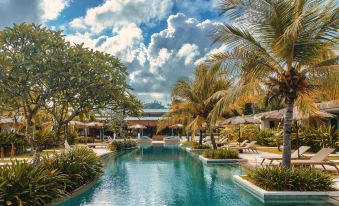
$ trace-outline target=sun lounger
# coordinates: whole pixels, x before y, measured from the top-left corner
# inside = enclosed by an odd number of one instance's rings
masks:
[[[228,142],[228,138],[226,137],[225,137],[220,140],[221,141],[216,142],[217,146],[222,146],[226,144]]]
[[[228,145],[228,147],[245,147],[248,142],[248,140],[244,140],[243,142],[239,143],[239,145]]]
[[[299,158],[298,155],[298,150],[295,150],[291,155],[291,159],[295,159],[306,158],[304,157],[300,156],[306,152],[306,151],[310,149],[310,147],[308,146],[302,146],[300,147],[299,148]],[[274,160],[280,160],[282,159],[282,155],[264,155],[260,157],[263,158],[262,163],[261,161],[261,165],[263,164],[265,160],[270,160],[269,166],[270,165],[271,165]]]
[[[251,151],[257,153],[258,153],[258,152],[254,146],[253,145],[258,141],[253,141],[249,143],[245,146],[240,147],[242,146],[233,147],[232,145],[232,147],[226,146],[221,147],[223,148],[227,148],[241,150],[245,151],[249,151],[249,152]]]
[[[339,172],[339,170],[335,162],[333,162],[325,159],[329,156],[328,155],[332,153],[335,149],[329,148],[322,148],[321,150],[317,152],[314,156],[307,160],[292,160],[290,164],[295,166],[298,165],[302,166],[305,165],[313,166],[314,167],[316,165],[320,165],[326,170],[325,166],[323,165],[328,165],[332,166],[336,168],[337,172]],[[281,161],[279,161],[280,163],[281,165]]]

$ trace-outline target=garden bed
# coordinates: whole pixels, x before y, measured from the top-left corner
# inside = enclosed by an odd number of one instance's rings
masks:
[[[236,159],[210,159],[205,157],[201,155],[199,155],[199,158],[203,163],[208,164],[232,164],[237,163],[246,162],[249,160],[245,159],[240,159],[242,158]]]
[[[261,188],[252,183],[244,178],[245,176],[234,175],[233,177],[235,182],[235,183],[248,192],[260,199],[262,202],[267,203],[272,203],[277,202],[281,203],[281,201],[291,202],[292,201],[305,203],[310,202],[329,200],[329,197],[332,197],[339,196],[339,192],[337,191],[315,192],[309,191],[311,192],[291,191],[268,191]]]
[[[208,149],[193,149],[189,147],[186,147],[185,150],[189,152],[193,152],[196,153],[201,154],[206,150]]]

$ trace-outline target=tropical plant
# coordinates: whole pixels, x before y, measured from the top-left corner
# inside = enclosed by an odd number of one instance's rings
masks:
[[[34,131],[34,140],[36,144],[37,148],[42,149],[47,149],[51,148],[55,146],[57,146],[56,139],[54,132],[54,131],[49,128],[42,128],[42,129]]]
[[[210,145],[206,144],[194,144],[196,145],[192,145],[191,148],[194,149],[210,149],[211,148]]]
[[[19,154],[25,152],[25,148],[30,145],[29,144],[29,143],[25,137],[25,136],[17,134],[14,132],[7,131],[3,131],[1,132],[0,133],[0,144],[3,145],[9,145],[13,144],[15,149],[16,154]]]
[[[225,96],[224,100],[216,109],[212,119],[217,119],[224,107],[237,100],[252,102],[253,98],[266,94],[268,101],[276,99],[283,100],[287,107],[284,121],[283,148],[283,158],[282,165],[290,168],[291,140],[291,134],[293,111],[295,104],[305,113],[317,110],[314,103],[316,97],[325,97],[329,99],[337,99],[339,94],[339,83],[338,58],[333,51],[338,44],[339,13],[337,2],[332,0],[317,1],[309,0],[298,1],[278,0],[271,1],[259,0],[252,1],[244,0],[226,0],[221,2],[223,13],[229,18],[237,21],[220,25],[216,31],[215,42],[225,44],[228,48],[227,52],[212,55],[210,62],[222,66],[235,76],[237,87]]]
[[[70,151],[66,153],[55,154],[51,157],[44,158],[40,164],[52,171],[57,171],[58,173],[66,175],[66,176],[69,181],[63,184],[68,192],[72,191],[80,186],[92,181],[99,176],[102,172],[103,163],[101,159],[90,149],[86,147],[75,147]]]
[[[291,168],[291,169],[280,167],[266,167],[262,168],[258,168],[250,171],[248,175],[249,180],[258,186],[266,190],[273,191],[329,191],[333,190],[333,178],[330,174],[326,173],[321,170],[309,167]]]
[[[230,149],[208,149],[203,152],[203,156],[207,158],[214,159],[238,159],[239,157],[239,152],[238,150]]]
[[[34,206],[39,205],[45,205],[50,202],[54,199],[66,196],[65,190],[64,192],[65,185],[69,184],[73,181],[68,178],[66,174],[62,174],[56,169],[47,168],[40,164],[32,164],[25,161],[14,161],[11,165],[7,165],[3,167],[0,167],[0,205],[6,205],[10,206],[15,205],[30,205]]]
[[[68,132],[68,143],[71,145],[73,145],[78,141],[79,137],[79,136],[78,132],[76,128],[70,128]]]
[[[138,145],[137,144],[135,141],[131,140],[128,140],[124,141],[111,141],[113,142],[109,145],[109,149],[112,151],[118,151],[134,148]]]
[[[187,80],[181,80],[177,81],[172,90],[171,97],[172,95],[172,103],[169,112],[165,116],[170,118],[165,118],[164,123],[185,122],[190,130],[194,133],[199,130],[200,134],[199,144],[202,144],[202,130],[205,128],[210,131],[212,144],[214,149],[217,148],[213,134],[214,124],[211,123],[209,115],[218,99],[210,100],[212,95],[217,92],[226,90],[230,87],[232,82],[227,73],[222,71],[219,67],[210,67],[205,64],[200,64],[195,71],[195,76],[193,81]]]

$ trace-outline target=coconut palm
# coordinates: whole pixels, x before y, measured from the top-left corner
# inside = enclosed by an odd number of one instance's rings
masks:
[[[200,64],[195,71],[195,76],[193,81],[187,80],[181,80],[177,81],[172,90],[171,97],[172,95],[172,102],[170,110],[165,116],[170,118],[166,120],[169,123],[179,122],[186,123],[187,127],[195,133],[196,131],[200,130],[200,136],[199,143],[202,144],[202,130],[204,127],[211,132],[211,140],[214,150],[217,147],[215,141],[213,134],[213,130],[214,126],[211,122],[209,115],[218,100],[216,99],[208,101],[215,92],[227,90],[232,85],[228,75],[217,66],[210,67],[206,64]]]
[[[234,21],[220,25],[216,31],[215,42],[227,45],[227,51],[212,56],[211,61],[225,68],[237,78],[237,88],[233,90],[233,94],[224,99],[223,105],[227,105],[236,99],[244,100],[246,96],[254,91],[264,91],[268,96],[268,101],[279,98],[283,100],[287,108],[284,120],[283,160],[282,164],[285,168],[290,166],[291,143],[291,136],[293,109],[295,105],[300,106],[304,111],[314,109],[316,98],[320,96],[329,99],[337,99],[339,92],[339,77],[338,66],[339,58],[333,51],[338,43],[339,15],[338,3],[333,0],[300,0],[296,1],[286,0],[226,0],[222,2],[222,14]],[[219,116],[216,111],[213,116]]]

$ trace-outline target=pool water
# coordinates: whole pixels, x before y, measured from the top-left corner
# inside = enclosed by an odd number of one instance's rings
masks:
[[[104,174],[99,181],[86,191],[63,202],[58,206],[96,206],[113,205],[120,206],[159,205],[178,206],[182,205],[205,206],[233,205],[235,206],[258,205],[265,205],[253,196],[237,186],[232,180],[232,175],[245,173],[244,169],[240,166],[236,164],[228,165],[219,165],[207,166],[201,163],[198,158],[194,156],[182,149],[175,146],[170,146],[154,145],[147,148],[140,148],[116,157],[112,156],[106,160]],[[304,205],[331,205],[327,203],[309,204]],[[294,204],[271,204],[269,205],[294,205]]]

